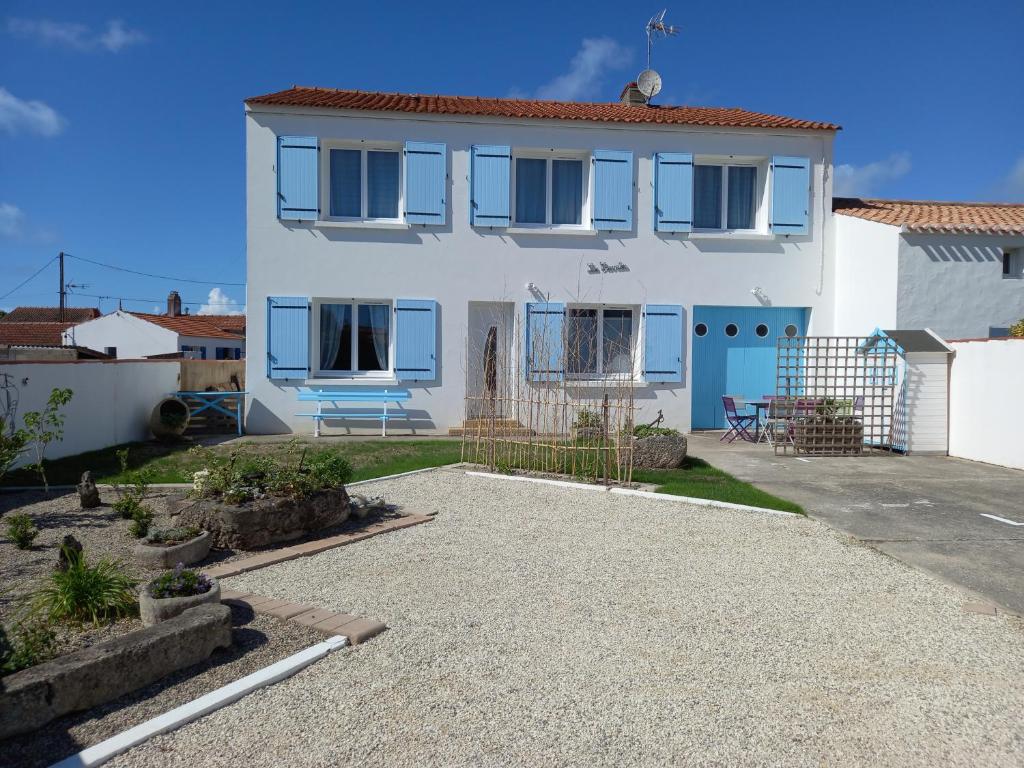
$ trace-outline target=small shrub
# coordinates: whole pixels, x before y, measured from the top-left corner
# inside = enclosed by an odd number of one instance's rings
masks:
[[[153,511],[147,506],[141,504],[133,511],[129,531],[130,535],[136,538],[142,538],[148,535],[154,516]]]
[[[308,471],[317,490],[343,487],[351,479],[353,471],[349,462],[343,456],[331,451],[322,451],[313,455],[308,462]]]
[[[151,597],[159,599],[190,596],[204,594],[212,588],[213,582],[207,575],[192,569],[186,569],[180,562],[173,570],[164,572],[150,582],[147,586],[148,593]]]
[[[678,430],[671,428],[661,427],[657,427],[646,425],[639,425],[633,428],[633,436],[637,438],[643,438],[653,436],[675,436],[680,434]]]
[[[21,454],[27,450],[28,436],[24,430],[7,430],[4,425],[0,422],[0,477],[1,479]]]
[[[1020,338],[1024,337],[1024,318],[1023,318],[1010,326],[1009,331],[1009,335],[1012,337]]]
[[[30,549],[34,540],[39,533],[38,529],[34,526],[32,519],[28,514],[15,514],[8,517],[6,523],[6,535],[15,545],[18,549],[25,550]]]
[[[83,554],[66,546],[63,550],[69,566],[63,571],[58,570],[51,573],[47,584],[35,595],[35,608],[51,621],[67,620],[81,622],[88,620],[97,625],[103,620],[123,616],[133,611],[135,604],[134,588],[137,582],[127,575],[118,562],[103,558],[94,565],[89,565]]]
[[[165,529],[155,529],[149,532],[145,538],[147,544],[171,546],[189,541],[199,536],[202,530],[195,526],[177,527]]]
[[[143,506],[141,500],[131,493],[127,493],[113,502],[112,507],[123,519],[133,519],[137,510]]]
[[[9,640],[4,630],[0,627],[0,676],[10,674],[46,661],[54,656],[56,645],[56,636],[52,628],[43,621],[30,619],[16,624],[12,634],[14,638]]]
[[[602,427],[602,420],[601,415],[597,412],[587,408],[582,408],[577,414],[573,426],[578,429],[594,428],[598,428]]]

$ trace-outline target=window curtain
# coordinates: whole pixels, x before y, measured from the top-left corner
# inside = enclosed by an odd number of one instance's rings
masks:
[[[519,158],[516,162],[516,223],[546,223],[546,160],[541,159]]]
[[[359,360],[360,370],[388,370],[388,333],[390,310],[390,305],[374,304],[372,305],[360,305],[359,310],[360,339]],[[362,343],[365,339],[369,344]]]
[[[722,166],[712,165],[696,165],[694,172],[693,227],[707,229],[721,229]]]
[[[382,151],[367,151],[368,218],[398,218],[399,190],[399,156],[398,152]]]
[[[754,229],[754,202],[756,183],[756,167],[737,166],[728,168],[727,209],[727,225],[729,229]]]
[[[330,153],[330,208],[332,216],[347,217],[361,217],[361,150],[332,149]]]
[[[350,324],[348,319],[351,309],[350,305],[334,304],[321,304],[320,309],[320,368],[324,370],[349,370],[351,365],[350,360],[338,360],[339,354],[341,350],[343,333],[350,332]]]
[[[582,183],[583,175],[582,162],[577,160],[552,160],[552,224],[562,224],[579,225],[581,221],[582,205]]]

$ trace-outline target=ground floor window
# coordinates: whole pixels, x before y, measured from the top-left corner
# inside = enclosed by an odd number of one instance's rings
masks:
[[[241,359],[241,349],[232,347],[216,347],[215,354],[215,359],[220,360],[237,360]]]
[[[203,360],[207,359],[207,354],[206,347],[201,345],[186,345],[182,344],[180,350],[188,359],[199,359]]]
[[[319,370],[325,372],[356,373],[381,373],[390,371],[391,318],[391,305],[386,303],[322,301],[318,306],[319,353]]]
[[[604,308],[570,307],[566,309],[565,358],[567,375],[582,378],[629,374],[633,372],[634,311],[628,308]]]

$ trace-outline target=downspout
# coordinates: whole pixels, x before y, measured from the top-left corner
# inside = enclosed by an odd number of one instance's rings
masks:
[[[828,177],[828,172],[827,153],[825,149],[826,141],[822,137],[822,193],[821,197],[822,219],[822,226],[818,285],[815,292],[817,296],[821,296],[823,292],[825,274],[826,246],[826,233],[828,217],[830,211],[827,210],[828,196],[826,193]]]

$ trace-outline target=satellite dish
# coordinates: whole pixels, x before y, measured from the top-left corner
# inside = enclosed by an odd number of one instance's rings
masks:
[[[637,76],[637,89],[649,100],[659,93],[662,87],[662,81],[660,76],[654,69],[646,69]]]

